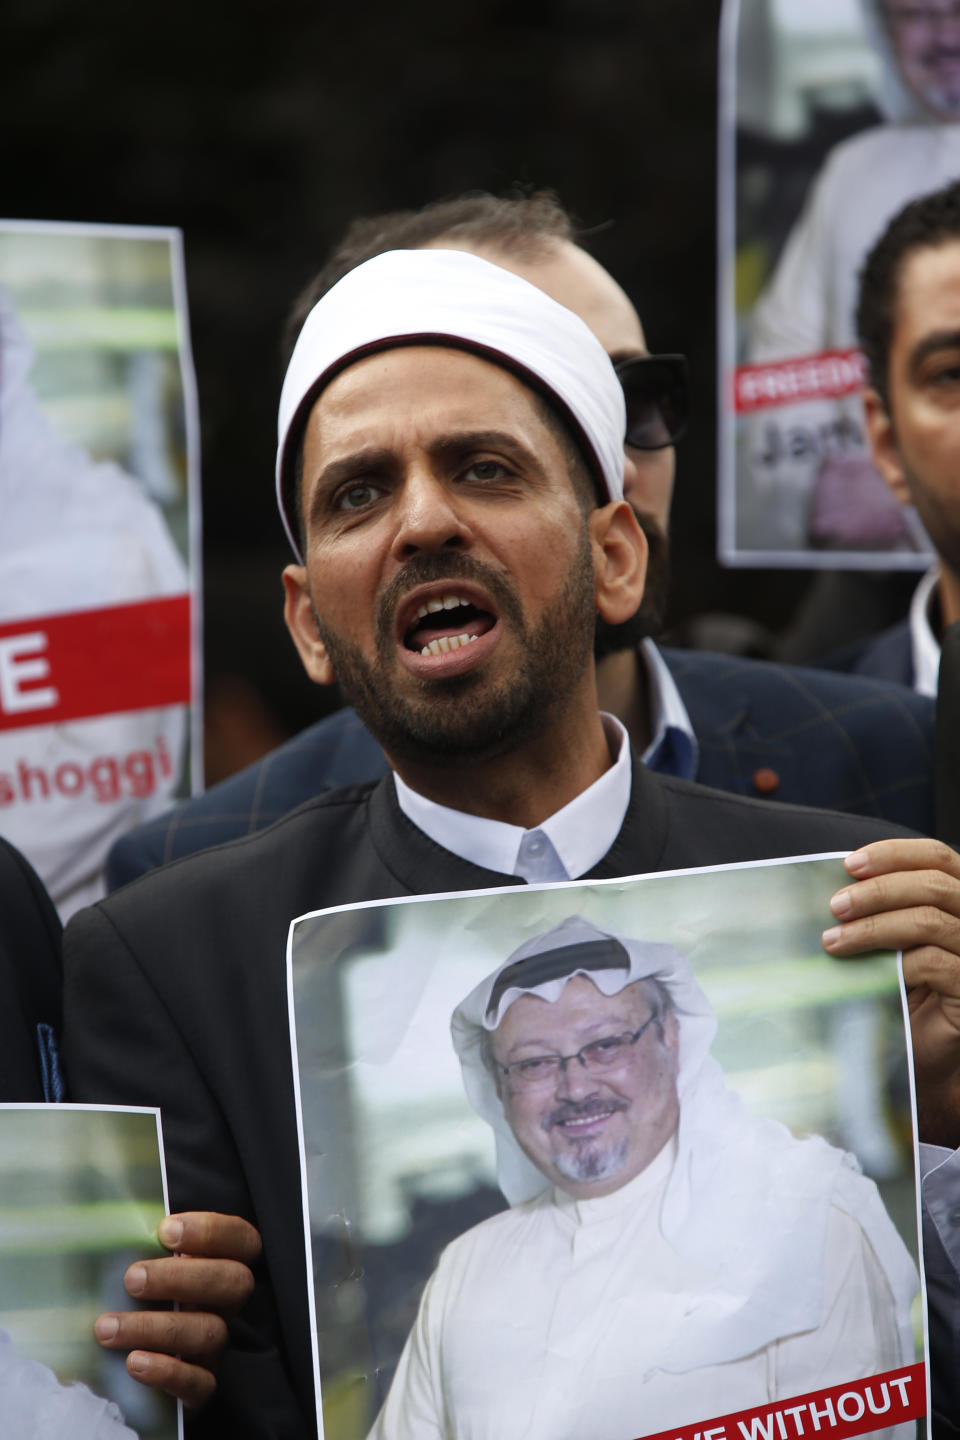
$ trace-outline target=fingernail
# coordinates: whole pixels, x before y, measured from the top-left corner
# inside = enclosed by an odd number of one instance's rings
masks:
[[[843,918],[849,915],[852,909],[852,899],[849,891],[841,891],[832,897],[830,904],[831,913],[838,918]]]
[[[96,1320],[94,1326],[94,1333],[98,1341],[107,1342],[115,1338],[119,1329],[119,1321],[117,1317],[110,1315],[101,1315]]]
[[[183,1233],[183,1224],[180,1220],[168,1217],[161,1221],[158,1227],[158,1238],[168,1249],[174,1249],[178,1247],[182,1239]]]
[[[130,1267],[126,1273],[125,1284],[127,1291],[132,1295],[140,1295],[146,1287],[147,1281],[147,1273],[143,1265],[135,1265]]]
[[[860,874],[866,872],[869,868],[869,860],[865,851],[861,850],[853,853],[847,857],[844,863],[848,871],[853,874]]]
[[[127,1362],[127,1367],[128,1371],[136,1375],[143,1375],[149,1370],[150,1366],[147,1356],[141,1352],[133,1351],[128,1355]]]
[[[842,933],[841,927],[833,927],[826,930],[822,933],[821,940],[824,947],[829,948],[835,944],[840,940]]]

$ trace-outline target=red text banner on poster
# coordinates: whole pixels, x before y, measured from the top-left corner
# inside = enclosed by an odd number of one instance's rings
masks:
[[[0,730],[25,727],[190,702],[190,596],[183,594],[135,603],[34,618],[0,626]]]
[[[925,1366],[919,1363],[819,1391],[793,1397],[779,1402],[647,1436],[641,1440],[839,1440],[923,1417],[926,1413]]]
[[[834,398],[858,392],[867,384],[866,360],[858,349],[826,351],[810,356],[738,367],[734,376],[734,408],[739,414],[816,399]]]

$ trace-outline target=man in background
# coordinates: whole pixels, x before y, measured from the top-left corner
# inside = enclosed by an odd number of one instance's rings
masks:
[[[941,637],[946,628],[960,618],[960,182],[909,203],[892,221],[868,256],[861,277],[857,321],[859,340],[868,362],[869,387],[864,394],[867,429],[875,463],[898,503],[916,507],[937,553],[937,560],[917,587],[907,619],[891,629],[834,657],[830,663],[859,675],[896,681],[930,697],[937,695]]]

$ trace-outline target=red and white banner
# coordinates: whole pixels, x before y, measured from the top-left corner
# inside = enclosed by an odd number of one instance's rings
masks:
[[[867,383],[865,359],[859,349],[826,350],[818,354],[761,364],[743,365],[736,369],[734,383],[734,407],[739,414],[817,399],[837,398],[859,392]]]
[[[128,604],[41,617],[0,626],[0,730],[56,723],[83,718],[190,703],[190,596],[184,594]]]
[[[918,1363],[848,1383],[794,1397],[774,1405],[766,1405],[646,1436],[642,1440],[802,1440],[806,1437],[819,1437],[823,1440],[842,1440],[924,1417],[926,1413],[925,1365]]]

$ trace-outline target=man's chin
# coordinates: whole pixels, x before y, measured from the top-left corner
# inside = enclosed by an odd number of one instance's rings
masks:
[[[443,693],[421,703],[403,703],[395,699],[389,707],[379,703],[368,707],[365,696],[354,695],[355,709],[393,762],[428,763],[433,767],[456,766],[468,758],[478,763],[504,755],[535,739],[542,729],[542,713],[531,697],[515,694],[511,698],[499,692],[485,696],[474,675],[446,683]]]
[[[614,1178],[623,1170],[626,1163],[628,1147],[626,1139],[614,1145],[586,1145],[556,1154],[552,1157],[555,1169],[565,1180],[583,1184],[594,1182],[604,1182]]]

